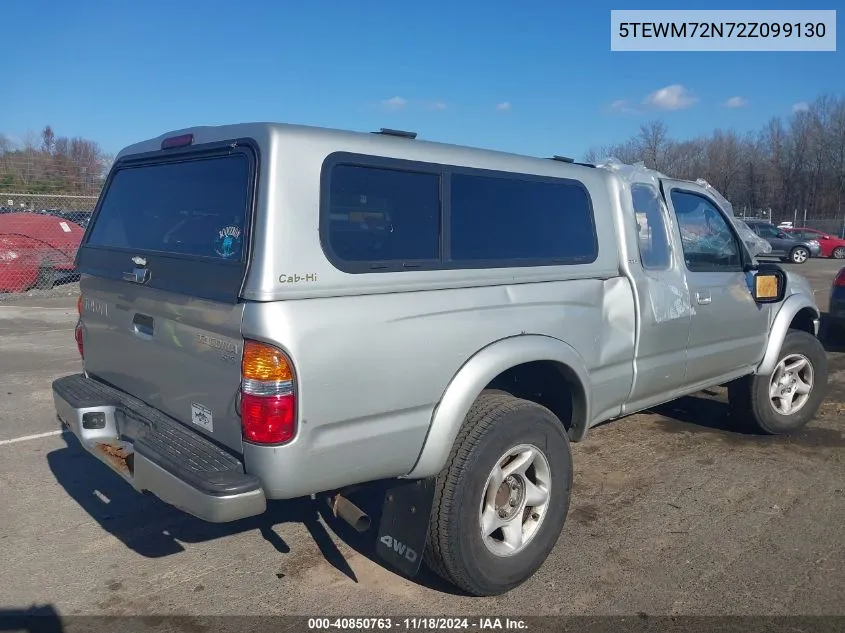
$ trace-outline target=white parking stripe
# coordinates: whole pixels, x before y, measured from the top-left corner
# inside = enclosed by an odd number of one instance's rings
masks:
[[[42,311],[47,310],[63,310],[68,311],[75,310],[75,306],[63,307],[50,307],[28,306],[20,306],[12,304],[13,305],[0,305],[0,309],[34,310]]]
[[[47,437],[59,435],[69,432],[66,428],[59,430],[37,434],[19,437],[6,440],[0,440],[0,446]]]

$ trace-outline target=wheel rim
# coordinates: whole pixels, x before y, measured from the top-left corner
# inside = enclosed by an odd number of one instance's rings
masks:
[[[807,260],[808,255],[807,251],[803,249],[796,249],[793,253],[792,258],[795,263],[803,263]]]
[[[787,416],[797,412],[806,405],[813,387],[814,374],[812,365],[806,356],[799,354],[791,354],[784,358],[777,366],[772,375],[770,386],[770,397],[773,408],[777,413]]]
[[[845,247],[837,247],[833,252],[833,256],[837,259],[841,259],[845,258]]]
[[[540,449],[533,445],[523,444],[510,449],[499,458],[487,479],[482,495],[479,515],[482,540],[489,551],[498,556],[511,556],[523,550],[537,533],[548,511],[551,487],[551,472],[548,460]]]

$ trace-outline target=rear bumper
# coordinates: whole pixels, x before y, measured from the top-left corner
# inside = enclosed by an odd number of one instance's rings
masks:
[[[266,497],[258,479],[245,473],[242,462],[213,443],[157,410],[118,390],[82,375],[70,375],[54,381],[52,387],[57,416],[74,434],[86,450],[108,466],[140,492],[150,492],[165,502],[203,520],[216,523],[229,522],[263,513],[266,509]]]

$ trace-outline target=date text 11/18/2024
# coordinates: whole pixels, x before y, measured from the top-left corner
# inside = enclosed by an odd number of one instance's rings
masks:
[[[384,617],[372,618],[353,617],[349,618],[308,618],[308,631],[350,630],[354,631],[373,630],[389,630],[393,629],[402,630],[462,630],[469,631],[492,630],[528,630],[528,625],[524,620],[504,617],[484,617],[474,618],[460,617],[456,618],[442,617],[406,617],[398,618]]]

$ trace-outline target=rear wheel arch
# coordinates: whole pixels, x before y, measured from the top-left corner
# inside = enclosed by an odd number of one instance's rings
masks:
[[[497,341],[478,351],[463,364],[450,381],[434,410],[428,432],[415,465],[405,477],[414,478],[436,476],[445,464],[456,438],[469,412],[482,393],[503,392],[540,404],[553,412],[563,423],[572,442],[582,440],[590,421],[589,375],[584,361],[573,347],[561,340],[543,335],[518,335]],[[559,393],[549,393],[549,384],[565,385],[567,389]],[[536,382],[525,378],[536,378]]]

